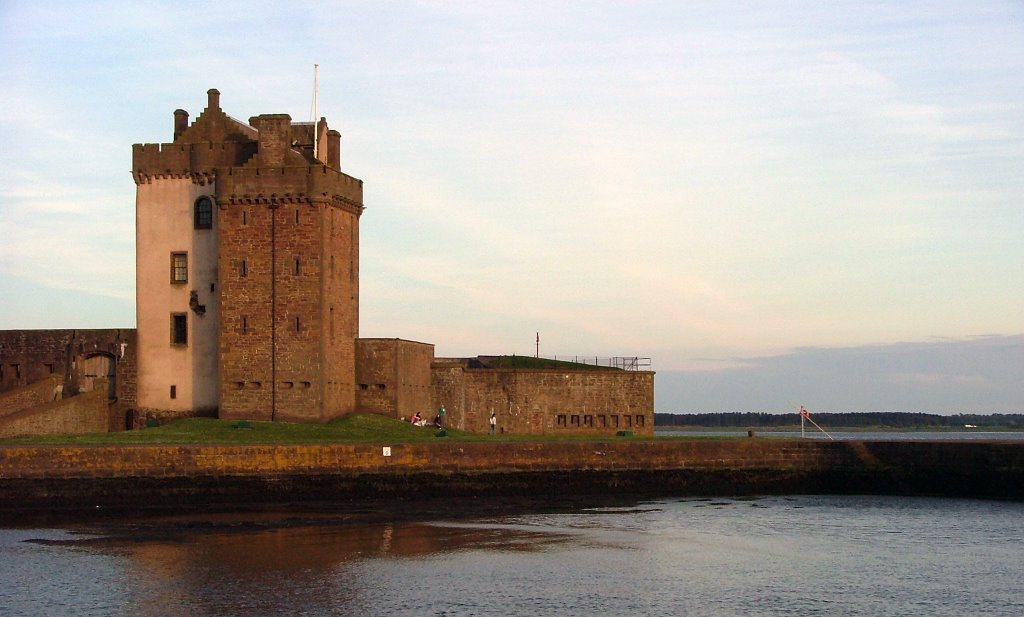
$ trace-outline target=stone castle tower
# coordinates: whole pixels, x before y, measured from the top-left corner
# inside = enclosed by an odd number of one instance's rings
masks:
[[[133,173],[136,184],[138,379],[138,410],[160,417],[218,411],[220,417],[290,421],[324,421],[356,410],[355,356],[358,331],[359,218],[362,212],[362,181],[340,172],[340,133],[328,129],[327,122],[293,123],[288,115],[268,114],[250,118],[248,125],[222,112],[217,89],[208,91],[208,106],[190,126],[187,111],[175,110],[173,143],[133,145]]]

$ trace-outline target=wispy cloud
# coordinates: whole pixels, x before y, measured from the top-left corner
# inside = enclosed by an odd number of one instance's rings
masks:
[[[0,11],[0,103],[6,111],[0,121],[0,274],[58,290],[82,289],[124,300],[134,293],[130,143],[170,140],[173,109],[201,113],[209,87],[220,88],[224,110],[238,118],[279,111],[305,120],[311,111],[312,63],[320,63],[320,110],[343,135],[342,165],[364,181],[368,208],[362,219],[362,329],[373,336],[406,335],[438,344],[439,353],[530,352],[536,330],[551,353],[651,354],[662,368],[754,366],[757,359],[800,346],[840,347],[991,332],[1016,335],[1024,321],[1024,243],[1020,242],[1024,144],[1023,7],[995,0],[981,3],[748,3],[742,11],[714,1],[558,4],[412,2],[396,5],[353,2],[328,12],[312,2],[202,5],[204,20],[233,25],[214,37],[195,36],[195,5],[95,3],[85,12],[72,3],[6,3]],[[73,312],[41,301],[39,313]]]

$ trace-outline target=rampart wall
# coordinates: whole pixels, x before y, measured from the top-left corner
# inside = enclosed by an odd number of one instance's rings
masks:
[[[37,406],[44,405],[61,398],[63,387],[64,376],[60,374],[53,374],[47,378],[23,387],[0,393],[0,420],[23,410]]]
[[[114,399],[116,408],[121,417],[114,430],[124,430],[126,416],[135,415],[137,386],[136,329],[54,329],[50,330],[12,330],[0,331],[0,394],[19,390],[14,399],[0,399],[0,414],[16,412],[17,401],[29,397],[41,404],[54,400],[54,389],[60,388],[60,397],[67,398],[96,387],[97,378],[106,372],[107,383],[113,380],[113,387],[104,393]],[[34,386],[27,391],[21,391],[27,386]]]
[[[108,400],[105,380],[97,379],[99,387],[76,396],[24,409],[0,418],[0,439],[22,435],[74,434],[96,433],[124,429],[124,418]]]
[[[360,411],[380,414],[397,418],[406,418],[418,411],[426,418],[432,413],[431,364],[434,352],[434,345],[399,339],[371,338],[356,339],[356,359],[357,407]]]
[[[0,446],[0,511],[28,513],[57,508],[79,509],[218,508],[250,504],[345,501],[368,497],[388,498],[505,496],[638,495],[654,496],[842,493],[928,495],[1024,500],[1024,444],[1012,442],[840,442],[753,439],[747,440],[612,440],[608,441],[397,444],[358,444],[215,446],[174,445],[144,446]]]
[[[620,431],[628,431],[639,436],[653,436],[654,390],[654,373],[646,371],[544,369],[483,369],[465,368],[453,363],[441,361],[432,366],[435,406],[444,405],[448,413],[448,423],[455,428],[480,433],[487,432],[490,413],[495,413],[499,432],[511,434],[560,434],[613,435]]]

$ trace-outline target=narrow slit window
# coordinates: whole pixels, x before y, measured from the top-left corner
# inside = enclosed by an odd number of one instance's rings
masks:
[[[247,264],[246,260],[241,260],[239,266],[239,273],[240,277],[247,277]]]

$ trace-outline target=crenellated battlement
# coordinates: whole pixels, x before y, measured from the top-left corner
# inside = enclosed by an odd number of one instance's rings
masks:
[[[229,142],[215,143],[168,143],[134,144],[132,171],[136,184],[141,184],[158,177],[180,177],[213,176],[218,169],[242,165],[256,154],[258,146],[257,142]]]
[[[221,170],[217,177],[217,199],[220,204],[282,202],[286,200],[329,201],[339,201],[362,210],[363,182],[358,179],[321,164],[307,166],[271,167],[237,167]]]

